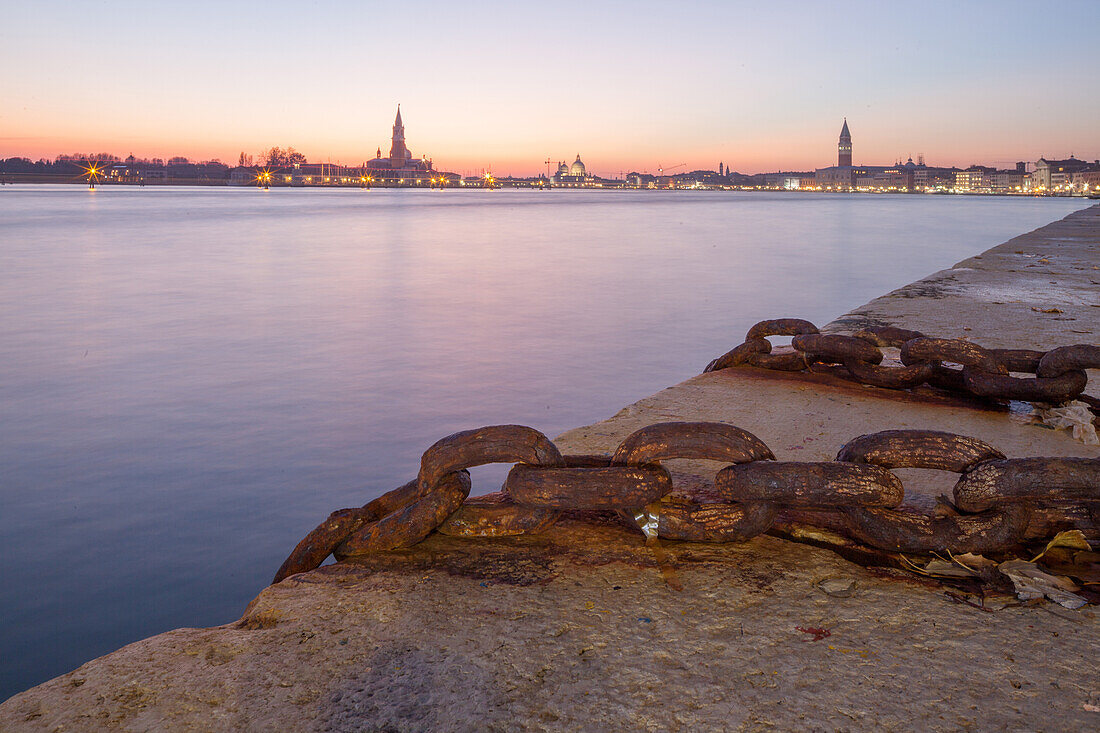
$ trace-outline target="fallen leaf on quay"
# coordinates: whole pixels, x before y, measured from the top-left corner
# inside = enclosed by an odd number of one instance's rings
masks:
[[[1034,563],[1044,556],[1050,550],[1057,547],[1065,547],[1078,550],[1091,551],[1091,547],[1081,530],[1068,530],[1057,533],[1053,539],[1048,543],[1042,552],[1030,561]]]
[[[1000,564],[997,569],[1011,580],[1016,590],[1017,597],[1021,600],[1039,599],[1045,597],[1068,609],[1076,609],[1087,604],[1087,600],[1072,592],[1080,589],[1077,585],[1067,578],[1051,575],[1040,570],[1032,563],[1020,560],[1012,560]]]
[[[1031,310],[1039,313],[1060,314],[1064,312],[1064,311],[1058,308],[1053,308],[1045,309],[1036,307],[1032,307]]]
[[[952,560],[970,569],[977,569],[997,566],[995,562],[979,554],[971,553],[963,553],[965,554],[952,555]]]
[[[925,565],[924,569],[927,573],[935,576],[948,577],[974,577],[979,576],[977,572],[971,569],[955,563],[936,559],[930,561]]]

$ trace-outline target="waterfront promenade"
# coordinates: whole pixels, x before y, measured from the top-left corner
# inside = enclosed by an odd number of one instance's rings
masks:
[[[671,589],[636,533],[612,526],[563,522],[545,535],[493,541],[466,541],[435,535],[414,548],[298,575],[259,594],[238,623],[210,629],[182,629],[140,641],[0,704],[0,730],[119,729],[402,730],[627,730],[799,728],[844,729],[1087,728],[1100,721],[1100,622],[1091,606],[1074,612],[1049,604],[987,612],[951,602],[939,587],[848,562],[832,552],[766,535],[740,545],[664,543],[679,591]],[[825,376],[784,376],[748,368],[703,374],[630,405],[606,421],[569,431],[555,440],[564,453],[605,452],[643,425],[670,420],[712,420],[736,424],[760,436],[782,460],[831,460],[839,446],[859,434],[893,428],[933,428],[976,436],[1010,455],[1100,456],[1100,451],[1026,422],[1019,414],[980,410],[847,384]],[[871,320],[946,337],[968,337],[985,346],[1046,349],[1067,343],[1100,343],[1100,207],[1095,205],[891,293],[836,319],[822,330],[848,333]],[[847,595],[827,595],[819,587],[826,578],[856,582]],[[672,462],[677,473],[706,477],[707,465]],[[1090,393],[1097,397],[1100,376],[1093,371]],[[928,500],[942,489],[928,485],[923,493]]]

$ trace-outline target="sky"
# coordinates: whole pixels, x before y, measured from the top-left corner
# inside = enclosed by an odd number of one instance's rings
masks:
[[[871,2],[643,2],[462,2],[220,1],[0,0],[0,156],[48,157],[81,151],[236,162],[239,154],[292,145],[312,160],[357,164],[388,148],[395,108],[401,103],[408,147],[445,170],[520,175],[546,172],[546,159],[571,161],[579,153],[592,173],[611,177],[632,170],[716,168],[720,161],[739,172],[806,170],[835,164],[837,136],[845,116],[852,132],[855,164],[886,164],[922,153],[929,165],[1002,164],[1053,156],[1100,159],[1100,2],[971,1]]]

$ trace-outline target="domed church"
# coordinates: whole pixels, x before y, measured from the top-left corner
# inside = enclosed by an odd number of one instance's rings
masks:
[[[578,152],[576,159],[570,166],[564,162],[560,162],[556,173],[552,178],[552,182],[557,185],[571,186],[575,186],[583,184],[592,180],[587,173],[585,165],[582,161]]]

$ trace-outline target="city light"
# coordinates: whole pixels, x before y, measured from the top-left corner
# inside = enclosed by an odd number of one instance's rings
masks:
[[[83,175],[86,176],[89,183],[89,188],[94,189],[95,185],[103,174],[103,169],[99,167],[98,163],[90,162],[85,166],[83,166]]]

